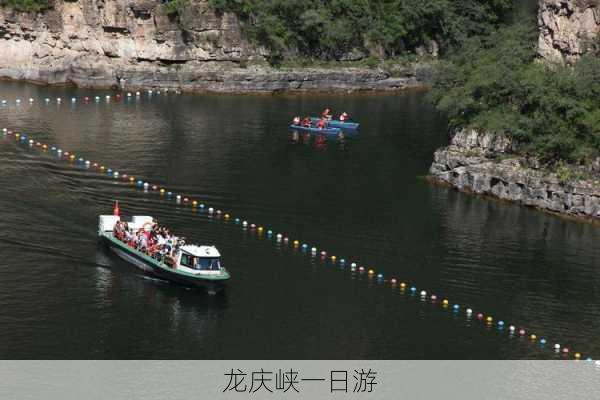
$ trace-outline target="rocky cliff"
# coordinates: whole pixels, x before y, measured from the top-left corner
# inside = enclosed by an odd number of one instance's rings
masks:
[[[481,194],[512,201],[544,210],[592,220],[600,221],[600,159],[589,166],[585,171],[567,170],[562,175],[541,168],[535,160],[528,160],[513,154],[519,146],[505,137],[479,133],[474,130],[463,130],[455,133],[450,145],[435,152],[434,161],[430,169],[431,176],[434,180],[448,184],[460,190]]]
[[[595,40],[600,32],[600,0],[539,0],[538,21],[539,33],[538,52],[541,57],[548,60],[573,63],[582,55],[588,45]]]
[[[240,23],[233,14],[217,14],[209,6],[207,0],[188,0],[179,14],[168,14],[161,0],[56,0],[52,9],[41,13],[20,13],[8,8],[0,8],[0,77],[54,84],[71,83],[85,87],[108,87],[123,85],[131,89],[147,87],[163,87],[194,91],[241,92],[251,91],[268,92],[283,90],[395,90],[419,84],[418,71],[409,68],[399,77],[377,70],[345,68],[333,71],[324,69],[274,70],[264,62],[266,51],[249,43],[244,36]]]

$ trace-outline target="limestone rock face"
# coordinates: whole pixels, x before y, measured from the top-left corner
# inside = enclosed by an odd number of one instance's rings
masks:
[[[460,130],[454,136],[450,145],[435,152],[430,174],[433,179],[446,183],[458,189],[508,200],[545,210],[593,220],[600,220],[600,179],[576,179],[575,175],[565,183],[555,173],[538,168],[529,161],[517,156],[513,153],[519,146],[505,137],[482,133],[472,130]],[[598,176],[595,165],[600,160],[596,160],[589,170],[590,174]]]
[[[267,67],[265,59],[268,54],[265,49],[253,45],[244,37],[242,27],[236,16],[228,13],[218,14],[211,9],[207,0],[187,0],[180,16],[168,15],[161,0],[56,0],[53,9],[42,13],[23,13],[0,7],[0,77],[54,84],[71,83],[84,87],[111,87],[119,85],[132,89],[150,87],[176,88],[192,91],[243,92],[247,91],[270,92],[282,90],[395,90],[419,84],[417,73],[410,73],[398,78],[381,71],[346,69],[333,71],[323,70],[281,71]]]
[[[181,21],[168,15],[159,0],[79,0],[75,1],[56,1],[54,9],[43,13],[19,13],[7,8],[0,9],[0,74],[7,77],[52,83],[84,80],[84,72],[90,70],[91,80],[106,85],[117,84],[121,74],[127,70],[137,71],[142,63],[153,63],[155,67],[191,64],[214,61],[221,61],[235,63],[262,56],[261,50],[251,46],[242,38],[240,25],[233,15],[217,15],[211,11],[206,0],[190,0],[186,5],[195,12],[181,13],[188,16]]]
[[[546,60],[572,63],[578,60],[591,40],[595,39],[600,31],[600,0],[539,0],[538,25],[539,29],[538,50],[539,55]]]

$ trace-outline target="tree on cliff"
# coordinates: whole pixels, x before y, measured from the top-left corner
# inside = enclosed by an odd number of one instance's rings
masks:
[[[245,24],[247,33],[255,40],[270,49],[275,58],[298,56],[325,59],[338,59],[354,48],[381,58],[393,57],[406,52],[412,52],[419,47],[428,45],[433,40],[444,49],[470,36],[491,32],[513,7],[513,0],[258,0],[251,1],[237,0],[210,0],[213,7],[220,12],[234,12]]]
[[[523,143],[522,150],[539,156],[542,160],[553,163],[563,160],[574,162],[588,162],[600,153],[600,57],[590,53],[574,66],[544,64],[536,60],[535,46],[537,33],[535,22],[528,20],[501,29],[489,36],[473,38],[465,42],[464,47],[441,64],[436,73],[431,97],[438,108],[448,114],[452,127],[470,127],[511,136]]]
[[[51,7],[51,0],[0,0],[0,6],[5,6],[13,8],[18,11],[33,12],[43,11]]]

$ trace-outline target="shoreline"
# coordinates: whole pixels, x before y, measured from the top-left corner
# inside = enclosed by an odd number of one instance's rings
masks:
[[[80,89],[134,91],[138,90],[159,89],[179,90],[184,93],[197,94],[214,93],[212,94],[261,95],[290,94],[298,95],[307,94],[346,94],[365,93],[380,94],[393,93],[409,90],[427,90],[427,80],[416,73],[408,73],[404,76],[394,76],[380,69],[354,68],[327,69],[317,68],[280,69],[260,67],[262,68],[245,68],[189,71],[185,72],[156,71],[151,68],[143,70],[112,72],[101,77],[95,76],[92,71],[53,71],[41,70],[24,72],[0,68],[0,81],[29,83],[38,86],[61,87],[74,87]]]
[[[469,188],[460,188],[448,182],[431,175],[428,175],[423,178],[432,186],[441,187],[453,190],[457,192],[506,205],[510,205],[520,207],[524,207],[539,213],[559,218],[568,221],[587,224],[590,225],[600,227],[600,218],[589,217],[583,216],[571,215],[542,208],[531,205],[524,204],[511,200],[502,198],[486,193],[479,193]]]
[[[533,208],[554,215],[582,222],[586,222],[600,225],[600,173],[594,165],[587,166],[594,178],[572,177],[568,179],[562,179],[554,172],[540,168],[516,153],[518,144],[505,137],[482,133],[472,130],[463,129],[455,133],[449,146],[436,150],[427,180],[433,183],[449,187],[459,191]]]

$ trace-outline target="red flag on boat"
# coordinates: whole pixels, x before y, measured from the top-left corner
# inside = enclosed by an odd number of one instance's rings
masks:
[[[115,207],[114,205],[113,215],[115,216],[119,216],[119,212],[120,212],[119,208],[118,201],[115,201]]]

